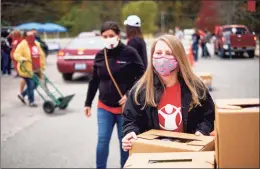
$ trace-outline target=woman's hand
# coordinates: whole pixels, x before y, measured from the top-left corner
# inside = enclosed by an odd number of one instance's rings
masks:
[[[88,106],[84,108],[84,111],[87,117],[90,117],[91,115],[91,107],[88,107]]]
[[[203,134],[201,132],[197,131],[195,133],[196,136],[203,136]]]
[[[119,103],[121,106],[125,104],[127,99],[127,96],[125,95],[120,99]]]
[[[132,148],[132,144],[131,140],[134,139],[136,140],[137,138],[136,134],[134,133],[136,132],[131,132],[127,134],[122,140],[122,148],[124,151],[128,151]]]
[[[213,130],[210,134],[210,136],[215,136],[215,130]]]

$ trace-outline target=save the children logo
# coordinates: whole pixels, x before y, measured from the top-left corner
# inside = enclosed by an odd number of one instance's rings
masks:
[[[34,46],[32,48],[32,56],[36,58],[37,57],[39,57],[39,51],[38,47]]]
[[[182,122],[182,120],[181,107],[177,107],[173,105],[169,104],[167,104],[167,105],[163,107],[159,110],[158,111],[159,115],[160,127],[165,130],[169,130],[173,131],[179,128]]]

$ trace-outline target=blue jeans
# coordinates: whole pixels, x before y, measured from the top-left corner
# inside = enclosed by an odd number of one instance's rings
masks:
[[[35,83],[32,78],[24,78],[25,82],[26,82],[27,88],[23,91],[22,95],[24,98],[27,94],[28,95],[29,103],[33,103],[34,101],[34,95]]]
[[[192,50],[195,62],[196,61],[198,61],[198,43],[193,43],[192,46]]]
[[[2,60],[3,64],[2,62],[3,69],[2,67],[2,73],[4,74],[8,73],[10,76],[11,72],[11,61],[10,54],[7,52],[3,51],[4,52],[1,52],[2,56]]]
[[[120,160],[122,169],[128,157],[128,152],[124,152],[122,148],[122,144],[123,130],[122,132],[123,119],[121,114],[114,114],[103,109],[98,108],[97,114],[98,124],[98,142],[96,152],[96,168],[106,168],[109,151],[109,145],[114,126],[116,123],[117,125],[118,139],[119,139],[120,145],[120,156],[121,156]]]

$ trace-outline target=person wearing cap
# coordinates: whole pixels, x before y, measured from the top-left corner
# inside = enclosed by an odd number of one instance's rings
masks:
[[[141,21],[139,17],[135,15],[129,15],[125,21],[124,20],[124,25],[126,25],[126,32],[128,41],[127,45],[132,47],[137,50],[138,54],[140,55],[146,70],[147,66],[147,57],[146,44],[143,38],[142,32],[141,29]]]

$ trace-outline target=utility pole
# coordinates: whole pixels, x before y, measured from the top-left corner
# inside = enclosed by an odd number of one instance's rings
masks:
[[[161,28],[161,32],[164,32],[165,30],[165,12],[163,11],[161,11],[160,14]]]

